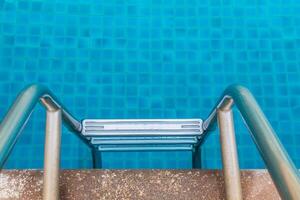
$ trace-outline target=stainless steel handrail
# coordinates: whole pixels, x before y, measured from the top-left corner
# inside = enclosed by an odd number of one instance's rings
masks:
[[[236,104],[251,133],[252,137],[264,160],[274,182],[280,194],[283,199],[300,199],[300,176],[298,171],[280,142],[270,124],[264,115],[251,93],[245,88],[234,84],[227,89],[207,119],[203,124],[204,135],[216,124],[217,116],[219,117],[219,124],[221,129],[223,141],[228,142],[224,148],[225,151],[230,150],[234,152],[234,148],[229,147],[235,145],[231,111],[233,103]],[[86,139],[81,135],[82,125],[60,104],[52,93],[45,87],[38,85],[31,85],[20,94],[11,107],[9,111],[0,125],[0,170],[16,142],[20,133],[25,125],[39,99],[47,110],[45,150],[45,164],[44,183],[46,187],[44,190],[44,199],[58,199],[58,181],[59,159],[59,154],[61,127],[61,117],[65,124],[70,130],[78,135],[84,142],[88,143]],[[235,173],[239,166],[236,163],[236,154],[230,159],[234,163],[228,167],[227,175],[232,167]],[[230,141],[224,141],[226,132],[230,132]],[[227,161],[222,164],[228,164]]]
[[[217,113],[218,123],[220,131],[220,138],[222,157],[223,169],[226,197],[227,200],[242,200],[242,190],[240,178],[240,171],[238,159],[237,148],[235,138],[234,122],[233,117],[233,113],[231,108],[233,101],[228,101],[227,103],[222,105],[221,107],[217,109]]]
[[[300,200],[300,175],[298,171],[279,140],[267,119],[263,113],[255,99],[248,89],[238,85],[232,85],[226,89],[217,104],[203,124],[204,134],[206,134],[216,125],[217,117],[217,113],[219,109],[224,109],[231,110],[233,103],[237,106],[243,119],[246,124],[257,147],[265,163],[268,170],[279,193],[282,198],[285,199]]]
[[[82,124],[72,116],[62,105],[57,99],[46,87],[39,85],[31,85],[23,90],[17,98],[11,107],[0,125],[0,168],[1,170],[4,164],[15,144],[22,130],[26,124],[34,108],[38,101],[45,107],[47,112],[45,148],[44,171],[44,180],[43,199],[58,199],[58,184],[59,170],[60,150],[61,118],[69,130],[77,134],[83,141],[87,143],[86,139],[81,134]]]

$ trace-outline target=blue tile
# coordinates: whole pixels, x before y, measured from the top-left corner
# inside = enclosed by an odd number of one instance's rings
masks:
[[[59,1],[0,1],[0,117],[2,118],[21,88],[31,83],[41,83],[50,87],[62,102],[80,119],[91,117],[110,118],[156,118],[205,117],[226,86],[233,83],[239,83],[249,87],[256,97],[298,167],[300,164],[297,145],[299,124],[300,64],[299,13],[300,3],[296,1],[243,1],[231,0],[227,1],[209,0],[202,1],[178,0],[163,1],[161,0],[137,2],[120,0],[99,2],[94,0],[74,2],[70,0]],[[33,152],[43,152],[45,113],[39,108],[32,116],[30,121],[6,165],[7,168],[42,168],[42,163]],[[141,152],[129,158],[131,154],[125,153],[118,161],[115,154],[104,154],[103,166],[108,168],[125,167],[139,168],[160,167],[191,168],[191,156],[189,152],[155,153],[147,155]],[[91,156],[89,150],[75,137],[64,128],[62,139],[62,167],[67,168],[91,167]],[[237,139],[239,147],[240,166],[244,168],[260,168],[265,167],[242,121],[235,112]],[[217,132],[212,132],[203,146],[202,153],[203,168],[221,168],[219,137]],[[25,149],[28,154],[22,156]]]

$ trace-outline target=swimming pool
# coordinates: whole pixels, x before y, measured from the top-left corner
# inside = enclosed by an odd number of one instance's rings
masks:
[[[247,87],[252,91],[296,165],[300,166],[299,152],[300,104],[300,1],[266,1],[218,1],[168,0],[134,1],[116,0],[100,2],[96,1],[20,1],[9,0],[0,2],[0,119],[2,119],[9,106],[22,88],[33,82],[47,85],[78,119],[91,118],[113,119],[119,118],[205,118],[222,92],[229,84],[238,83]],[[38,107],[25,129],[7,163],[5,168],[39,168],[43,167],[44,119],[45,112]],[[123,152],[118,155],[107,153],[103,155],[103,166],[107,168],[142,168],[146,167],[175,168],[191,168],[191,158],[189,152],[161,153],[130,153]],[[62,168],[90,168],[92,164],[90,150],[64,128],[62,139]],[[236,127],[240,164],[241,168],[264,168],[263,163],[247,131],[237,113],[234,114],[237,121]],[[204,168],[219,168],[221,164],[219,137],[216,130],[209,136],[202,149],[202,162]]]

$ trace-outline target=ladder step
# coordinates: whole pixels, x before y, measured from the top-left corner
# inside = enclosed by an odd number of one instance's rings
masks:
[[[92,138],[92,139],[91,143],[95,145],[104,145],[108,144],[112,145],[113,144],[117,145],[128,144],[195,144],[199,141],[197,139],[193,137],[189,138],[171,138],[165,139],[161,138],[151,139],[146,138],[142,139],[138,138],[130,139],[120,139],[118,136],[116,139],[114,138],[105,139],[96,137],[98,138]]]
[[[82,123],[83,125],[82,134],[87,137],[92,145],[96,146],[99,151],[135,151],[176,150],[191,150],[198,144],[203,132],[202,127],[202,119],[134,119],[118,120],[85,119]]]
[[[153,119],[145,120],[147,119],[139,120],[109,120],[91,119],[87,119],[83,121],[83,132],[82,130],[83,135],[88,136],[120,135],[124,135],[128,136],[133,135],[178,135],[200,135],[202,132],[202,120],[198,119],[190,120],[192,119],[186,120],[181,120],[163,119],[161,120],[157,119]]]
[[[189,151],[193,150],[193,146],[192,145],[184,146],[177,146],[179,145],[173,146],[168,146],[164,145],[166,146],[99,146],[98,149],[100,151],[109,152],[116,151]]]

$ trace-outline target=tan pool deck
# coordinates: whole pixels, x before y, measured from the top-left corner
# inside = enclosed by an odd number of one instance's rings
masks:
[[[190,200],[197,199],[202,200],[225,199],[225,192],[222,171],[216,170],[62,170],[60,178],[60,198],[64,200],[74,199],[87,200],[95,199],[106,200],[178,200]],[[35,200],[42,199],[43,176],[41,170],[2,170],[0,173],[0,200],[9,199]],[[267,171],[265,170],[243,170],[241,174],[243,196],[245,200],[275,200],[280,198]]]

